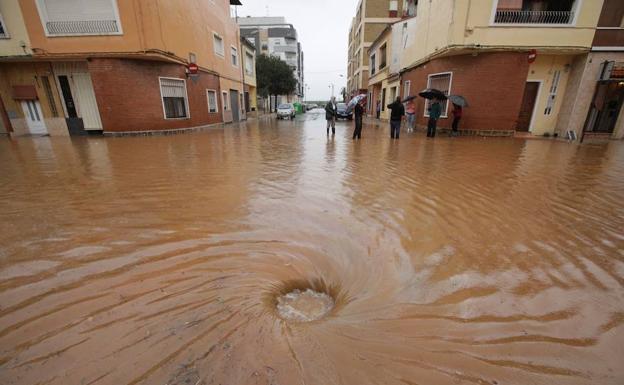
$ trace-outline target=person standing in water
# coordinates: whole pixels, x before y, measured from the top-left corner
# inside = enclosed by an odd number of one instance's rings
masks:
[[[441,115],[441,106],[439,100],[435,97],[431,102],[429,109],[429,119],[428,124],[427,137],[431,137],[431,138],[435,137],[437,125],[437,121]]]
[[[458,132],[458,125],[463,113],[463,111],[462,107],[456,104],[453,104],[453,109],[452,113],[453,117],[452,128],[452,135],[456,137],[459,133]]]
[[[354,109],[355,127],[353,135],[353,139],[361,139],[362,123],[364,111],[364,109],[362,105],[364,101],[361,101],[355,105]]]
[[[405,108],[401,102],[401,98],[397,97],[394,102],[387,106],[391,111],[390,122],[391,134],[391,138],[395,139],[399,139],[400,129],[401,125],[401,121],[405,113]]]
[[[334,95],[332,96],[330,101],[329,101],[325,107],[327,126],[327,135],[329,135],[329,130],[331,125],[332,132],[332,135],[335,135],[335,125],[337,114],[337,106]]]
[[[415,105],[413,99],[408,101],[405,105],[406,118],[407,122],[407,132],[412,132],[414,131],[415,121]]]

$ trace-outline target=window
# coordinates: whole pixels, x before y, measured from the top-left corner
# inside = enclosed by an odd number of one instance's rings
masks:
[[[219,56],[224,57],[224,47],[223,38],[217,34],[213,32],[213,36],[214,52]]]
[[[238,53],[236,48],[232,46],[231,49],[231,57],[232,65],[234,66],[238,66]]]
[[[386,66],[386,55],[387,47],[385,43],[379,48],[380,61],[379,68],[380,70]]]
[[[92,0],[88,1],[76,0],[37,0],[36,3],[46,36],[68,36],[91,35],[118,35],[122,34],[121,25],[118,13],[117,4],[116,0]]]
[[[553,76],[552,83],[550,88],[546,107],[543,115],[550,115],[554,106],[556,96],[559,82],[561,74],[561,70],[555,70]]]
[[[9,38],[10,36],[6,27],[6,25],[3,19],[1,13],[0,15],[0,38]]]
[[[192,52],[189,52],[189,63],[197,63],[197,61],[196,54]]]
[[[167,78],[163,78],[159,78],[165,119],[181,119],[189,117],[188,104],[188,100],[185,81],[183,79]]]
[[[390,92],[390,98],[389,100],[391,103],[395,101],[397,94],[397,87],[391,87]]]
[[[447,97],[450,93],[452,80],[452,72],[445,72],[447,73],[432,74],[428,76],[427,88],[433,88],[443,92]],[[442,113],[441,118],[448,118],[448,106],[449,102],[447,100],[442,103]],[[430,100],[427,99],[425,106],[424,116],[429,117],[429,112]]]
[[[223,91],[222,94],[222,102],[223,110],[226,111],[228,110],[228,93],[227,91]]]
[[[254,63],[254,58],[252,54],[248,52],[246,52],[245,59],[245,69],[247,74],[249,75],[253,75]]]
[[[217,99],[217,95],[215,90],[207,90],[207,96],[209,113],[217,113],[218,111]]]
[[[375,68],[376,62],[376,55],[374,54],[370,56],[371,71],[371,75],[374,75],[376,70]]]
[[[403,97],[406,98],[409,96],[410,96],[411,88],[411,81],[407,80],[408,81],[405,81],[403,86],[404,88],[404,90]]]

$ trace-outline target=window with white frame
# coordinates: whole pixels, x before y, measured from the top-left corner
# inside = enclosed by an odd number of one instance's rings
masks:
[[[245,70],[248,75],[253,75],[254,71],[254,56],[250,52],[246,52],[245,59]]]
[[[553,78],[549,92],[547,103],[544,113],[544,115],[550,115],[554,107],[556,97],[559,83],[561,74],[561,70],[555,70],[553,74]]]
[[[0,38],[4,38],[5,39],[10,37],[10,36],[6,27],[6,25],[3,19],[1,13],[0,15]]]
[[[236,48],[232,46],[231,49],[231,61],[233,66],[238,66],[238,53]]]
[[[117,35],[122,34],[121,24],[118,12],[117,4],[116,0],[91,0],[87,1],[79,0],[36,0],[36,3],[46,36],[69,36],[92,35]]]
[[[224,42],[222,37],[216,33],[213,33],[213,40],[214,50],[215,54],[220,55],[218,56],[224,57]]]
[[[411,88],[411,82],[410,80],[406,80],[403,85],[404,90],[403,95],[404,99],[410,96]]]
[[[228,98],[228,92],[226,91],[222,91],[222,102],[223,110],[226,111],[227,111],[229,107]]]
[[[452,82],[452,72],[441,73],[428,75],[428,79],[427,88],[431,88],[436,89],[443,92],[447,96],[450,94]],[[448,100],[446,100],[441,103],[442,111],[441,118],[448,118]],[[427,99],[425,105],[424,116],[428,117],[431,100]]]
[[[188,104],[188,99],[185,80],[173,78],[161,78],[159,80],[164,113],[166,119],[183,119],[189,117]]]
[[[218,112],[217,93],[215,90],[207,90],[207,96],[209,113],[216,113]]]

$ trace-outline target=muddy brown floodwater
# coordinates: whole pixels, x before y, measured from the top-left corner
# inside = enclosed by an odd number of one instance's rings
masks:
[[[423,134],[403,134],[398,143],[390,140],[386,126],[365,125],[361,142],[351,142],[351,123],[339,122],[336,138],[326,138],[322,113],[310,113],[296,121],[266,121],[190,134],[161,137],[94,138],[28,138],[0,141],[0,384],[228,384],[316,385],[557,384],[624,385],[624,142],[580,146],[563,142],[487,138],[425,138]],[[280,317],[278,305],[291,307],[295,318]]]

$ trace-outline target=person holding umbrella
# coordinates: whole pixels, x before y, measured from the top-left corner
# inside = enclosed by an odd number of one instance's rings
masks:
[[[391,133],[391,138],[395,139],[399,139],[400,129],[402,117],[405,115],[405,108],[401,102],[401,98],[397,97],[395,101],[387,106],[391,111],[390,121]]]
[[[447,99],[447,97],[444,92],[436,89],[425,89],[419,93],[419,96],[431,100],[429,108],[429,117],[427,133],[427,137],[435,137],[436,130],[437,126],[437,121],[441,115],[441,106],[440,101],[443,101]]]
[[[431,102],[429,109],[429,119],[428,124],[427,137],[434,138],[436,133],[437,125],[437,121],[441,115],[441,107],[440,100],[436,97],[434,97]]]
[[[355,127],[353,135],[353,140],[357,139],[361,139],[362,123],[363,116],[364,112],[364,106],[363,108],[364,100],[366,99],[360,99],[356,104],[354,108],[355,123]]]
[[[335,125],[337,114],[337,106],[334,95],[332,96],[330,101],[329,101],[325,107],[326,114],[327,128],[327,135],[329,135],[329,130],[331,125],[332,131],[332,135],[335,135]]]
[[[447,98],[453,103],[453,109],[452,113],[453,117],[452,128],[452,135],[457,137],[458,133],[458,126],[459,122],[462,117],[463,113],[463,107],[469,106],[466,100],[463,96],[455,95],[451,95]]]

